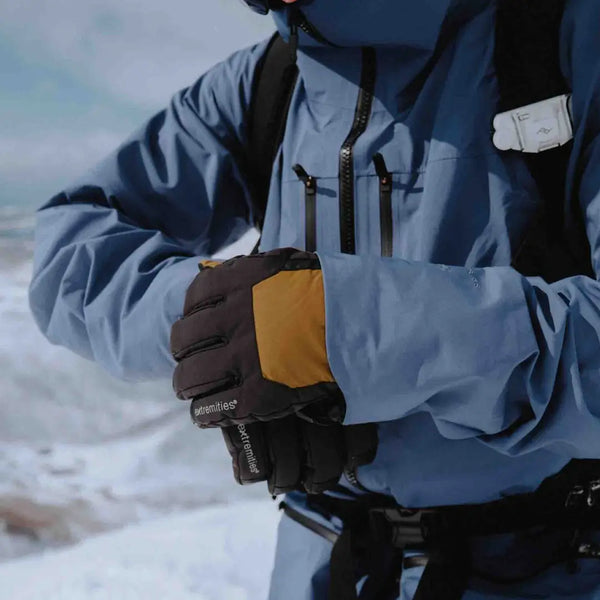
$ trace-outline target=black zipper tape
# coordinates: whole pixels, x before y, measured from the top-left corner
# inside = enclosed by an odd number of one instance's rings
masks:
[[[351,254],[355,254],[355,223],[354,190],[354,175],[353,152],[356,142],[365,131],[370,118],[376,79],[376,53],[374,48],[364,47],[362,51],[362,66],[360,86],[353,124],[349,134],[343,144],[340,151],[339,188],[340,214],[340,230],[341,252]]]
[[[381,256],[390,257],[393,255],[393,226],[392,203],[392,176],[387,169],[383,156],[379,153],[374,155],[373,160],[379,180],[380,204],[380,221],[381,243]]]
[[[340,150],[339,173],[340,248],[342,253],[354,254],[356,250],[355,233],[354,178],[353,150],[357,141],[367,128],[370,118],[375,88],[377,69],[376,52],[374,48],[368,47],[362,47],[362,63],[360,87],[352,127]],[[365,489],[358,480],[355,467],[344,469],[345,476],[351,484],[361,489]]]
[[[317,234],[316,221],[316,201],[317,185],[316,178],[309,175],[301,165],[297,164],[292,167],[300,180],[304,183],[305,189],[305,250],[311,252],[316,251]]]

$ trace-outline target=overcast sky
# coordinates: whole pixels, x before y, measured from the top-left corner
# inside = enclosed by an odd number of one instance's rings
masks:
[[[0,205],[39,205],[87,167],[97,161],[154,112],[164,106],[174,92],[194,81],[201,73],[236,49],[246,46],[269,35],[273,28],[270,18],[256,17],[237,0],[0,0]]]

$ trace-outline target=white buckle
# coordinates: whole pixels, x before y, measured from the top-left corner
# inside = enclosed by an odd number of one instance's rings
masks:
[[[571,108],[571,94],[559,96],[496,115],[493,122],[494,129],[493,142],[496,148],[500,150],[515,150],[528,153],[537,153],[564,145],[573,138],[573,130]]]

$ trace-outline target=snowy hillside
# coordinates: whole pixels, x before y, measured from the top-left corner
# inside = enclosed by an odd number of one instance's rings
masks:
[[[65,550],[19,560],[0,566],[0,600],[7,600],[217,600],[260,600],[266,597],[273,554],[277,515],[273,503],[239,503],[230,509],[212,508],[163,519],[101,536]]]
[[[201,431],[191,425],[187,405],[174,399],[169,381],[133,384],[113,380],[95,365],[61,348],[50,346],[38,331],[27,308],[27,286],[31,270],[31,243],[14,225],[11,235],[0,236],[0,600],[64,600],[135,599],[260,600],[266,596],[275,540],[277,510],[264,485],[242,488],[233,482],[228,456],[219,431]],[[251,234],[228,254],[246,251],[255,241]],[[102,533],[125,527],[121,532]],[[16,221],[28,222],[22,215]]]
[[[187,405],[174,399],[169,381],[135,384],[114,380],[93,364],[46,342],[35,325],[27,307],[27,286],[31,270],[30,241],[0,237],[0,435],[0,523],[4,523],[4,533],[0,533],[0,561],[48,547],[72,543],[98,532],[181,510],[251,498],[268,498],[266,486],[240,487],[233,481],[228,456],[219,431],[201,431],[191,425]],[[243,250],[253,241],[250,237],[234,250]]]
[[[272,558],[277,512],[264,484],[241,489],[233,480],[229,457],[219,431],[200,431],[191,425],[187,405],[174,399],[170,380],[135,384],[114,380],[92,363],[47,342],[36,328],[28,309],[27,290],[32,268],[34,209],[113,148],[181,88],[195,80],[201,72],[236,49],[268,36],[273,28],[271,21],[253,15],[236,0],[175,0],[167,4],[161,0],[81,2],[74,0],[0,0],[0,69],[5,75],[0,91],[0,369],[0,600],[177,599],[261,600],[265,595]],[[246,252],[255,244],[252,234],[226,254]]]

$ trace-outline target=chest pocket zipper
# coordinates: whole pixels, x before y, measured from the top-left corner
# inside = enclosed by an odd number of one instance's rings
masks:
[[[296,164],[292,168],[300,180],[304,183],[305,189],[305,250],[312,252],[316,251],[317,234],[316,225],[316,203],[317,185],[316,178],[309,175],[306,171],[300,164]]]
[[[393,255],[393,225],[392,202],[392,176],[387,169],[383,156],[379,153],[374,155],[373,160],[379,180],[379,184],[380,206],[379,204],[380,216],[381,248],[381,256],[390,257]]]

